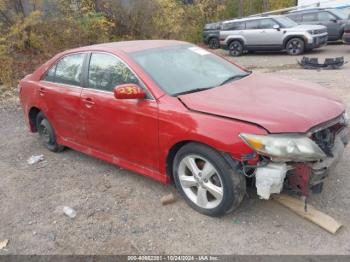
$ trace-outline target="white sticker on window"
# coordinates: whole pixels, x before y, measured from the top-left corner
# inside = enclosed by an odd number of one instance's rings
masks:
[[[211,53],[209,52],[204,49],[197,47],[190,47],[189,50],[194,52],[198,54],[204,56],[202,55],[207,55]]]

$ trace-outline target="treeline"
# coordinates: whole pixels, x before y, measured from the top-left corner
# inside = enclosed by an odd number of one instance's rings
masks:
[[[289,6],[295,5],[296,0],[147,0],[0,0],[0,82],[8,86],[14,86],[18,79],[31,72],[40,64],[58,52],[69,48],[103,42],[137,39],[179,39],[192,42],[201,42],[201,29],[205,23],[272,10]]]

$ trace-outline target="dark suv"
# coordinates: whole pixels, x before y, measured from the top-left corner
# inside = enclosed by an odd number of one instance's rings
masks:
[[[210,48],[215,49],[220,48],[220,42],[219,37],[221,26],[221,22],[216,22],[218,23],[210,23],[205,25],[203,29],[203,42],[208,45],[209,45]]]
[[[300,24],[312,24],[323,25],[327,27],[328,33],[328,41],[336,41],[342,39],[344,31],[344,27],[348,20],[348,16],[343,12],[339,10],[335,9],[317,8],[311,9],[304,9],[300,10],[292,11],[285,15],[290,18],[296,22]]]

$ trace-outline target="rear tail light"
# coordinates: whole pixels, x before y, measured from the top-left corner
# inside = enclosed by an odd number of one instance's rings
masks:
[[[346,33],[350,33],[350,29],[347,29],[343,31]]]

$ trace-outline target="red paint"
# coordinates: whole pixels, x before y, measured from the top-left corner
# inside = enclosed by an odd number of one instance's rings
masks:
[[[170,150],[176,145],[191,141],[202,143],[228,154],[240,161],[242,156],[253,153],[251,149],[238,137],[239,133],[266,134],[270,132],[305,132],[314,126],[340,115],[345,109],[344,105],[317,85],[286,81],[255,73],[250,76],[228,85],[197,93],[184,95],[179,98],[168,96],[157,85],[129,56],[128,52],[152,48],[157,48],[184,43],[176,41],[133,41],[98,45],[70,50],[57,55],[20,82],[20,97],[26,120],[32,131],[35,131],[34,125],[29,118],[29,113],[32,108],[37,108],[45,114],[55,129],[58,143],[153,178],[164,183],[171,181],[166,173],[166,161]],[[154,99],[116,99],[114,92],[104,92],[78,87],[60,85],[40,80],[47,70],[62,57],[70,53],[94,51],[110,53],[119,57],[132,69],[143,82],[148,91]]]
[[[311,168],[308,166],[304,164],[297,164],[293,166],[293,169],[292,174],[288,176],[288,185],[294,190],[301,193],[301,195],[306,196],[310,195],[309,194],[309,183]]]
[[[249,76],[238,81],[233,82],[224,86],[209,90],[205,92],[199,92],[187,95],[181,97],[182,101],[191,109],[198,111],[224,116],[250,122],[255,123],[265,128],[271,133],[306,132],[312,127],[339,116],[346,110],[344,104],[319,85],[305,82],[286,80],[258,73],[254,73]]]

